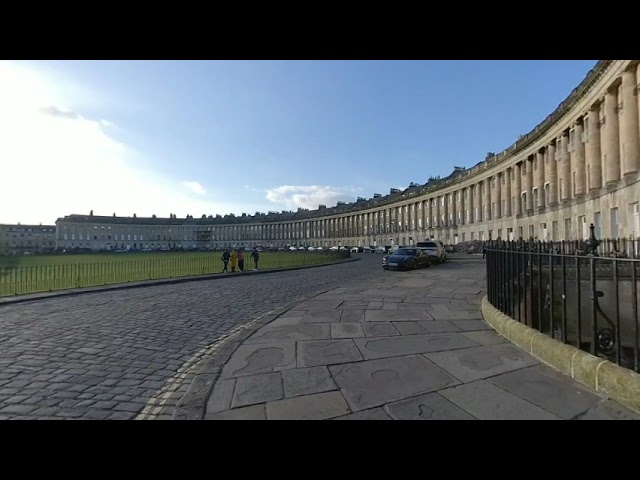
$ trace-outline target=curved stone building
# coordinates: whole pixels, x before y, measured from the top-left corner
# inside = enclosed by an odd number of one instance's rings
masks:
[[[588,224],[594,223],[598,237],[640,237],[640,187],[638,181],[640,142],[640,95],[640,60],[601,60],[587,75],[580,85],[539,125],[501,153],[489,156],[472,168],[456,168],[449,177],[430,181],[424,185],[412,185],[404,191],[393,190],[387,195],[374,194],[373,198],[310,210],[251,215],[178,219],[105,217],[72,215],[57,220],[58,248],[131,248],[252,246],[277,247],[291,245],[317,246],[410,244],[426,238],[439,239],[448,244],[469,240],[531,238],[551,240],[578,239],[588,236]]]

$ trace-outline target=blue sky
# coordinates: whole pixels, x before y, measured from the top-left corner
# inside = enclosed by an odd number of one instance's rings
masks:
[[[95,214],[185,216],[306,208],[388,192],[390,187],[404,188],[412,181],[423,183],[432,175],[448,176],[454,165],[469,167],[484,159],[486,152],[503,150],[545,118],[578,85],[596,60],[512,61],[473,61],[0,61],[0,104],[10,105],[0,109],[0,163],[11,184],[0,190],[0,223],[52,223],[59,216],[93,210]]]

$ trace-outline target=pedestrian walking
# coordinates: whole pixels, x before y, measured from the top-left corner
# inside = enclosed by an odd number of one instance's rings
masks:
[[[238,265],[238,255],[235,249],[234,248],[230,255],[231,269],[231,273],[235,272]]]
[[[225,249],[222,255],[221,259],[223,262],[223,269],[221,273],[228,273],[228,265],[231,255],[228,249]]]
[[[259,258],[259,253],[257,249],[258,248],[254,248],[252,253],[251,256],[253,258],[254,262],[254,271],[256,271],[258,270]]]
[[[237,254],[238,266],[240,271],[243,272],[244,270],[244,255],[242,249],[240,249]]]

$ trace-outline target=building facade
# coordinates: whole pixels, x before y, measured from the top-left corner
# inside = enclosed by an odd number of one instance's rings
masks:
[[[56,245],[55,232],[57,228],[53,225],[32,225],[10,224],[0,224],[0,255],[11,255],[29,253],[39,253],[50,252],[54,250]]]
[[[640,156],[640,60],[603,60],[598,62],[581,83],[544,121],[501,153],[490,155],[470,169],[458,168],[446,179],[433,179],[423,185],[413,184],[403,192],[393,188],[388,195],[374,194],[373,198],[310,210],[250,215],[177,219],[105,217],[71,215],[58,220],[57,243],[62,249],[74,246],[96,249],[121,248],[155,248],[180,246],[188,248],[240,246],[350,246],[412,244],[431,237],[449,244],[472,240],[532,238],[543,240],[573,240],[588,237],[588,224],[594,223],[597,237],[622,238],[640,238]]]

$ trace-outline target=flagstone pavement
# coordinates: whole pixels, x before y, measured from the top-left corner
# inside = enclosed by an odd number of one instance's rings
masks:
[[[342,285],[295,306],[245,340],[225,364],[206,405],[205,419],[299,420],[303,419],[386,420],[480,420],[640,419],[638,415],[546,366],[496,333],[481,319],[480,302],[486,291],[484,260],[476,256],[459,255],[444,264],[410,272],[380,271],[379,280]]]

